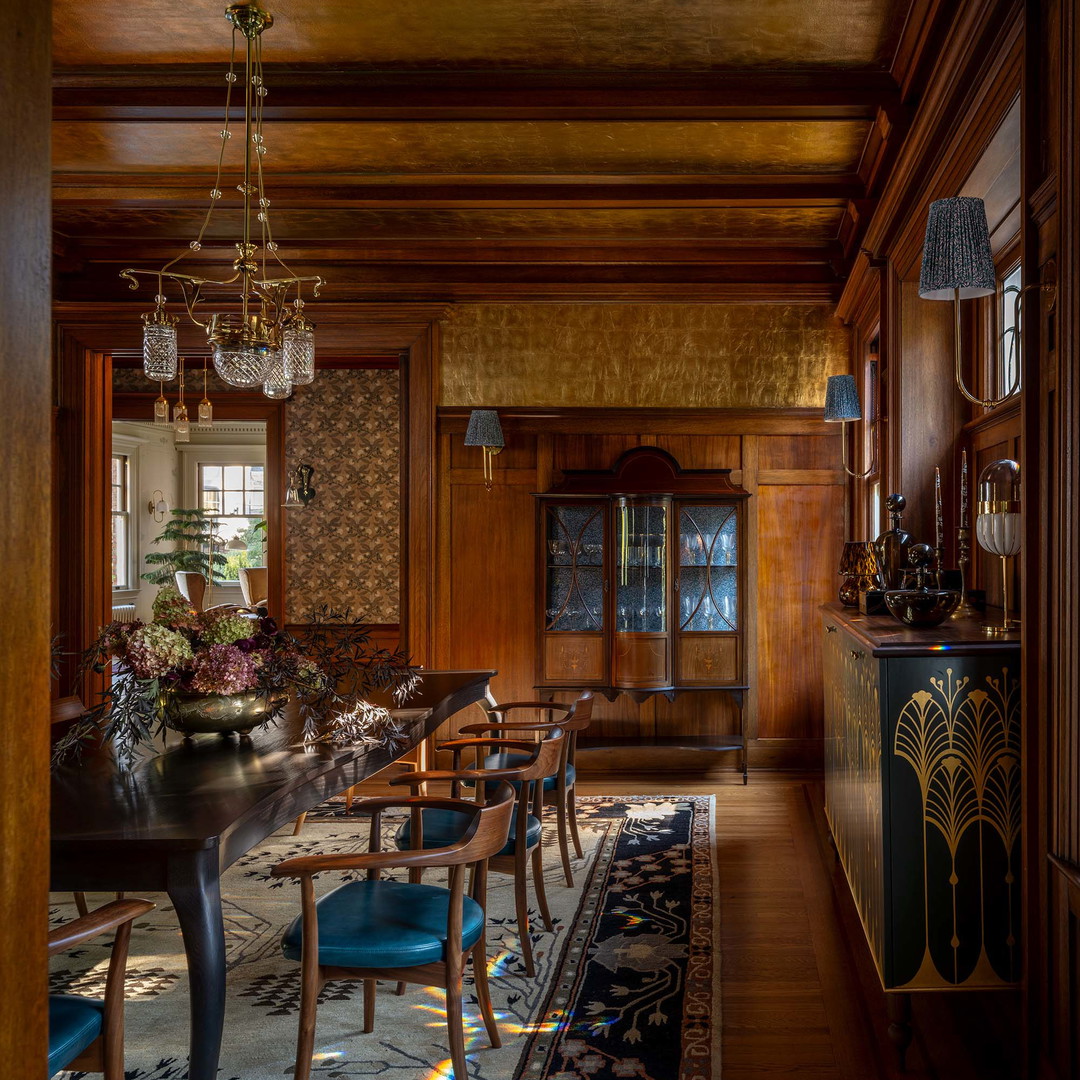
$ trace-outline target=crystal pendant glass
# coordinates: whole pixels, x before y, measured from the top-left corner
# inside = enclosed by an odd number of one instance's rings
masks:
[[[182,405],[178,405],[174,411],[174,443],[186,443],[190,442],[190,424],[186,406]]]
[[[250,348],[233,348],[217,345],[214,349],[213,361],[216,373],[229,385],[244,388],[257,386],[264,381],[271,356],[268,351],[260,351]]]
[[[306,385],[314,382],[315,372],[314,362],[315,358],[314,332],[311,328],[290,327],[284,331],[282,339],[282,349],[286,373],[293,385]]]
[[[213,418],[213,409],[212,404],[209,400],[204,398],[198,405],[198,426],[208,428],[212,426]]]
[[[177,374],[177,335],[175,323],[147,323],[144,327],[143,358],[145,376],[159,382],[174,380]]]
[[[170,423],[168,402],[163,393],[154,401],[154,424],[158,426],[169,426]]]
[[[284,359],[284,350],[274,350],[270,355],[272,359],[265,376],[263,384],[263,392],[269,399],[285,399],[292,393],[292,383],[286,371]]]

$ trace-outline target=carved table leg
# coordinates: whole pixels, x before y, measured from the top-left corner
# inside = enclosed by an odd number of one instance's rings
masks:
[[[225,942],[220,892],[217,848],[185,853],[170,860],[168,875],[168,894],[174,906],[182,934],[189,972],[190,1044],[189,1080],[214,1080],[217,1076],[224,1019],[226,976]]]
[[[886,995],[887,1013],[889,1019],[888,1036],[896,1048],[900,1071],[906,1071],[906,1053],[912,1041],[911,1010],[911,999],[908,993],[890,993]]]

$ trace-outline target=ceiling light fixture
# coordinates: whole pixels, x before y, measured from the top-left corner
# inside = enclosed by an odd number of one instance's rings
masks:
[[[144,315],[144,373],[156,381],[170,381],[177,376],[177,316],[167,311],[166,285],[177,285],[189,319],[206,331],[217,374],[230,385],[246,388],[262,386],[268,396],[283,398],[282,387],[311,382],[314,377],[314,327],[304,315],[303,286],[308,283],[315,298],[324,282],[320,276],[296,276],[280,257],[270,224],[269,201],[264,191],[263,159],[267,151],[263,133],[263,106],[267,91],[263,77],[261,34],[273,24],[273,17],[255,2],[235,3],[225,11],[233,27],[221,145],[209,205],[198,236],[184,250],[157,270],[130,268],[120,274],[137,290],[140,275],[157,278],[156,309]],[[181,273],[173,269],[182,260],[201,249],[217,203],[223,197],[222,178],[226,146],[231,138],[230,111],[236,82],[236,32],[245,38],[243,89],[244,148],[242,181],[237,185],[244,206],[241,239],[237,243],[232,276],[222,280]],[[207,302],[204,293],[236,287],[237,297],[230,309],[203,316],[200,306]],[[266,257],[272,260],[269,274]]]

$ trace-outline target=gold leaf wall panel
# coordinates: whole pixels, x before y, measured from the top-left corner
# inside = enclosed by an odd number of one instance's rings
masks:
[[[290,467],[302,462],[315,466],[316,500],[304,510],[287,510],[287,571],[286,608],[288,621],[304,622],[313,609],[323,604],[339,609],[347,607],[374,623],[396,623],[399,615],[399,373],[394,370],[321,370],[313,384],[296,388],[287,408],[286,459]]]
[[[757,408],[821,407],[827,375],[848,371],[848,336],[826,304],[763,305],[557,304],[531,305],[468,304],[455,307],[444,325],[440,402],[442,406],[555,407],[677,407]]]

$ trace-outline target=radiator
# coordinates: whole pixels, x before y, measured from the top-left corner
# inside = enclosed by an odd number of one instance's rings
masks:
[[[135,616],[136,608],[134,604],[121,604],[112,606],[112,621],[116,622],[127,623],[135,621]]]

